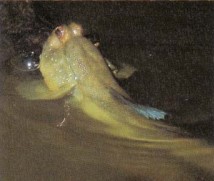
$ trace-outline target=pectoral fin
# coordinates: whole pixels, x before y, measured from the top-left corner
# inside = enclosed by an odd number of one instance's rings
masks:
[[[121,67],[117,72],[113,72],[116,78],[119,79],[127,79],[133,75],[137,70],[136,68],[128,64],[123,63],[122,65],[121,63]]]
[[[139,71],[136,68],[128,64],[124,63],[121,64],[119,69],[114,65],[106,58],[105,59],[105,60],[109,68],[112,72],[115,78],[118,79],[127,79],[133,75],[136,71]]]
[[[70,85],[67,85],[60,88],[56,91],[50,91],[46,85],[43,80],[35,80],[33,81],[23,82],[15,88],[21,96],[26,99],[33,100],[46,100],[57,99],[61,98],[71,92],[74,86]]]

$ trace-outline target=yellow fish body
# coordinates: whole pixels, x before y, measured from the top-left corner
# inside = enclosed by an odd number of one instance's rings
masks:
[[[166,151],[169,156],[165,159],[169,161],[171,157],[175,156],[208,171],[212,173],[214,169],[214,149],[207,146],[202,141],[189,138],[181,137],[177,129],[167,125],[160,121],[149,120],[148,117],[155,118],[162,118],[165,113],[152,108],[151,109],[134,104],[126,93],[117,83],[114,79],[104,59],[97,48],[87,39],[83,35],[83,30],[81,26],[72,22],[69,26],[59,26],[54,30],[44,45],[42,53],[40,56],[40,70],[44,79],[20,84],[17,89],[20,94],[24,97],[31,100],[46,99],[58,99],[67,96],[66,103],[69,106],[73,106],[79,109],[94,120],[100,123],[103,126],[90,130],[102,134],[106,134],[115,137],[137,142],[141,145],[141,149],[149,149],[156,154],[153,155],[154,158],[144,157],[147,167],[143,173],[150,175],[162,167],[160,162],[162,162],[161,153]],[[176,166],[169,162],[168,172],[175,172]],[[191,180],[191,178],[185,177],[186,173],[171,173],[174,177],[177,174],[185,175],[183,180]],[[158,180],[158,176],[154,176],[155,180]],[[164,180],[177,180],[171,179],[164,178]],[[154,111],[154,115],[148,115]]]

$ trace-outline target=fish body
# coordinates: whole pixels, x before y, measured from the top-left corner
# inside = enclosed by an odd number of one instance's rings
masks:
[[[157,169],[161,169],[161,163],[163,159],[161,155],[164,152],[169,167],[167,167],[168,171],[174,171],[175,165],[169,161],[172,156],[176,156],[211,172],[214,170],[214,161],[209,161],[210,156],[214,153],[213,148],[211,148],[199,140],[189,138],[181,135],[179,130],[160,121],[153,120],[163,119],[166,113],[157,109],[135,104],[128,95],[118,84],[115,80],[104,59],[95,45],[83,36],[83,30],[80,24],[72,23],[68,26],[64,25],[57,27],[52,33],[44,45],[42,53],[40,56],[40,70],[44,79],[20,84],[17,88],[18,92],[25,98],[33,100],[45,100],[58,99],[66,97],[65,103],[68,107],[72,106],[77,108],[102,126],[89,130],[100,134],[104,134],[123,139],[133,141],[137,141],[142,146],[142,150],[150,150],[156,154],[154,159],[149,156],[143,157],[146,163],[153,166]],[[153,171],[149,165],[146,173],[152,175]],[[186,180],[191,180],[191,179],[185,176]],[[168,179],[172,181],[177,179]]]
[[[105,122],[106,125],[112,125],[113,123],[121,128],[124,128],[125,123],[121,122],[120,114],[125,114],[128,121],[125,129],[137,134],[133,129],[128,130],[129,125],[142,125],[141,121],[148,118],[157,119],[164,119],[165,113],[156,109],[138,105],[133,103],[133,102],[126,92],[121,88],[115,80],[104,59],[95,45],[83,36],[83,31],[81,26],[74,23],[70,25],[57,27],[50,36],[44,45],[42,54],[40,56],[40,70],[44,78],[42,81],[34,81],[27,85],[22,85],[18,87],[19,92],[29,99],[57,99],[69,95],[69,101],[65,101],[68,105],[70,102],[73,106],[75,101],[77,106],[85,113],[98,121]],[[124,132],[122,136],[132,137]],[[114,135],[118,135],[118,131],[115,131]],[[153,125],[149,122],[147,123]]]

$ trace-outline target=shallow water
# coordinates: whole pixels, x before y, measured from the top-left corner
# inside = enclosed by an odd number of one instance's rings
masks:
[[[97,122],[89,118],[74,108],[69,108],[70,116],[62,127],[56,126],[64,120],[64,100],[52,101],[28,101],[23,99],[16,93],[15,88],[19,82],[28,79],[39,78],[38,72],[24,72],[14,69],[8,62],[11,51],[4,49],[0,54],[0,145],[0,179],[8,181],[18,180],[23,181],[33,180],[72,181],[129,181],[174,180],[213,180],[214,178],[207,170],[202,170],[178,157],[168,154],[168,150],[157,151],[150,148],[145,148],[146,143],[118,138],[96,132],[91,132],[89,128],[96,128],[100,126]],[[201,121],[205,126],[212,115],[212,96],[213,64],[210,57],[212,52],[209,45],[202,49],[197,43],[186,52],[188,46],[182,45],[189,41],[184,38],[176,38],[176,33],[167,38],[167,33],[155,31],[150,34],[144,29],[139,36],[146,41],[143,45],[136,35],[130,40],[124,39],[128,30],[124,28],[124,34],[114,33],[110,39],[104,40],[108,46],[104,46],[105,55],[116,63],[124,61],[138,67],[139,71],[131,79],[119,82],[132,96],[136,101],[164,109],[172,113],[174,121],[196,122]],[[213,127],[207,125],[206,130],[201,128],[200,132],[194,131],[193,137],[197,137],[213,142]],[[154,33],[161,43],[171,39],[178,43],[171,46],[165,42],[165,46],[156,44],[152,37]],[[152,29],[151,22],[157,21],[157,16],[151,16],[152,21],[148,19],[144,23]],[[112,20],[116,32],[119,20],[117,18]],[[135,20],[136,25],[141,22],[140,18]],[[149,7],[147,13],[154,14]],[[176,44],[182,44],[180,50]],[[117,44],[108,44],[112,41]],[[206,61],[201,62],[204,57]],[[203,72],[201,76],[197,73]],[[104,25],[99,25],[104,29]],[[146,38],[147,34],[151,36]],[[121,37],[125,42],[121,41]]]

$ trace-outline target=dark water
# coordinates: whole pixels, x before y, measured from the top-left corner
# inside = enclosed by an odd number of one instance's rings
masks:
[[[13,32],[4,23],[1,27],[0,46],[0,132],[1,136],[0,143],[0,179],[9,181],[18,180],[53,180],[92,181],[123,180],[127,181],[154,180],[213,180],[212,176],[204,170],[199,169],[195,166],[173,157],[169,160],[161,160],[163,164],[163,169],[154,166],[156,154],[144,160],[140,159],[149,150],[141,150],[137,143],[131,142],[93,133],[81,128],[78,124],[89,125],[94,121],[86,117],[78,110],[71,108],[71,117],[64,127],[56,127],[64,118],[64,100],[52,101],[26,101],[16,94],[15,88],[20,81],[28,79],[34,79],[39,77],[39,72],[23,72],[10,65],[9,60],[19,52],[36,50],[41,52],[41,47],[39,43],[28,46],[26,39],[31,34],[41,34],[45,38],[52,28],[60,24],[67,23],[73,20],[82,23],[88,32],[95,32],[99,34],[101,43],[101,49],[105,57],[109,58],[116,65],[125,62],[134,66],[139,70],[130,79],[119,82],[137,102],[156,107],[164,110],[170,113],[169,123],[174,124],[191,133],[195,137],[206,140],[209,144],[213,145],[213,72],[214,68],[213,55],[213,25],[214,3],[130,3],[59,3],[33,3],[32,8],[35,14],[35,24],[30,21],[28,25],[31,29],[18,30],[16,21],[23,22],[16,18],[14,23],[17,31]],[[19,7],[15,8],[9,4],[1,3],[1,10],[9,5],[10,12],[5,16],[15,11],[15,17]],[[144,174],[144,170],[152,169],[146,173],[157,173],[157,177]]]

